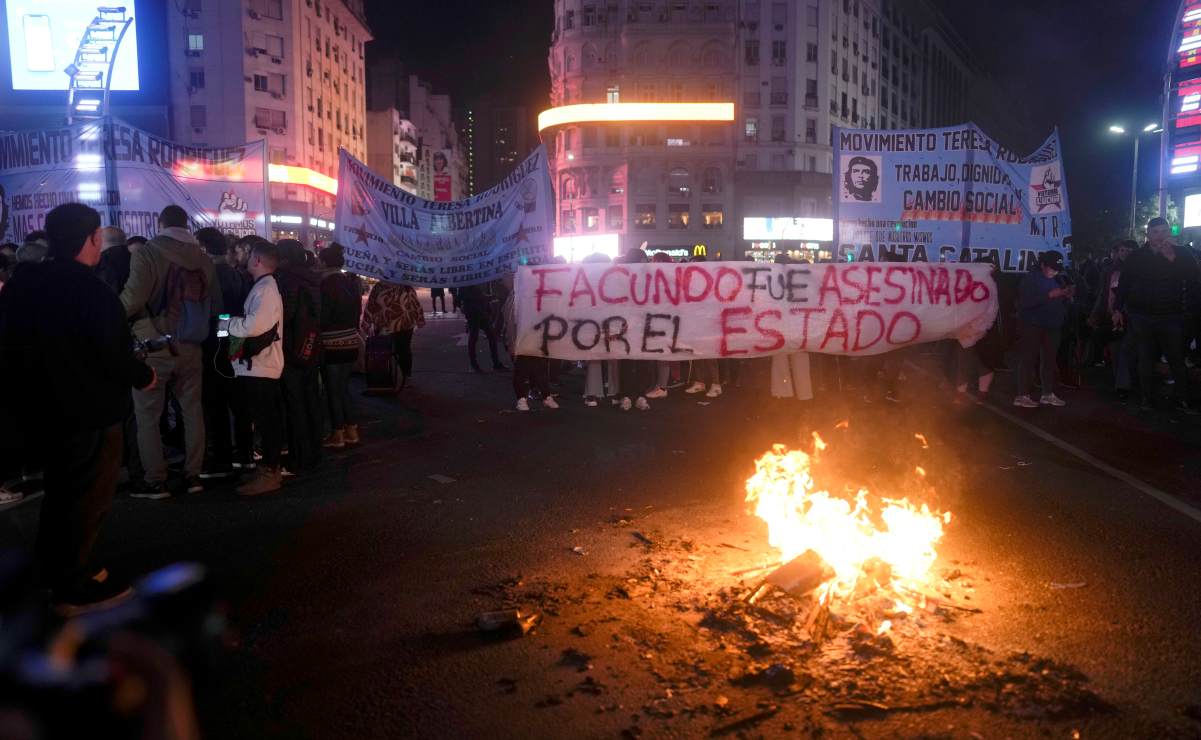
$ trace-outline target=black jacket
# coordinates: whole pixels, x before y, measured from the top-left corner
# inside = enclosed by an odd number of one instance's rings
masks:
[[[117,245],[104,250],[101,254],[99,262],[94,269],[96,275],[119,296],[130,276],[131,253],[126,245]]]
[[[1187,247],[1177,246],[1175,250],[1176,257],[1173,262],[1151,251],[1148,246],[1144,246],[1127,257],[1123,264],[1119,281],[1116,304],[1117,308],[1134,314],[1157,316],[1184,314],[1189,294],[1197,289],[1200,276],[1196,259]]]
[[[146,386],[152,379],[152,370],[133,356],[132,339],[120,300],[90,269],[74,261],[54,259],[41,263],[24,263],[0,292],[0,388],[8,389],[4,413],[38,434],[105,428],[124,420],[131,405],[130,389]]]

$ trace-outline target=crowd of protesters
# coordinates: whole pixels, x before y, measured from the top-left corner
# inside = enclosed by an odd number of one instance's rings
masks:
[[[413,373],[412,336],[427,320],[415,288],[381,281],[371,286],[344,269],[343,249],[335,243],[315,254],[294,240],[228,236],[212,228],[189,230],[189,213],[170,205],[158,216],[158,233],[149,240],[101,225],[99,213],[84,204],[65,204],[47,214],[44,231],[30,233],[22,245],[0,245],[0,387],[16,389],[0,420],[0,481],[41,479],[45,497],[36,548],[41,571],[57,602],[65,606],[93,604],[122,595],[103,569],[91,568],[88,556],[125,467],[129,497],[152,501],[198,491],[227,479],[243,497],[279,491],[287,477],[305,476],[320,466],[324,453],[361,443],[350,379],[369,338],[385,347],[397,371],[395,392],[402,391]],[[1193,249],[1172,244],[1167,222],[1157,218],[1148,225],[1148,243],[1120,242],[1104,260],[1084,259],[1068,270],[1057,253],[1045,253],[1017,283],[1001,279],[998,319],[974,347],[942,343],[944,383],[959,404],[972,394],[989,395],[996,373],[1017,369],[1015,407],[1064,407],[1057,389],[1079,387],[1084,367],[1110,367],[1116,398],[1151,408],[1159,398],[1157,364],[1169,366],[1174,409],[1191,415],[1188,372],[1198,349],[1201,279]],[[824,393],[851,394],[867,402],[899,402],[907,348],[858,359],[793,352],[756,360],[698,360],[687,362],[600,360],[576,364],[583,377],[583,405],[645,411],[675,391],[713,403],[748,373],[748,363],[763,362],[773,397],[807,400]],[[480,373],[478,338],[485,335],[492,372],[508,372],[500,347],[509,351],[516,410],[528,413],[532,402],[558,410],[557,381],[574,363],[515,355],[515,300],[511,276],[503,281],[452,290],[449,313],[442,288],[431,291],[431,315],[463,315],[469,372]],[[634,248],[617,262],[672,261]],[[166,449],[183,450],[174,476]],[[22,495],[0,486],[0,506]],[[54,393],[22,393],[34,380]],[[584,261],[607,262],[610,258],[595,254]]]

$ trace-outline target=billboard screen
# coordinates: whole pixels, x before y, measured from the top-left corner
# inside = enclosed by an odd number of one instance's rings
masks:
[[[81,43],[87,34],[94,54],[107,53],[121,31],[123,23],[100,16],[99,10],[103,5],[95,0],[6,0],[5,4],[12,90],[63,91],[68,89],[69,77],[64,70],[75,62]],[[136,19],[125,34],[112,67],[111,90],[136,91],[140,89],[139,81]],[[133,2],[124,4],[127,10],[133,11]],[[117,16],[132,18],[132,12]]]

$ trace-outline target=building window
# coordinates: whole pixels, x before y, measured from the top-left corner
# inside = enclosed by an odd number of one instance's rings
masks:
[[[744,107],[751,108],[759,107],[761,103],[761,95],[759,91],[755,90],[755,91],[744,92]]]
[[[817,120],[812,118],[806,118],[806,128],[805,139],[806,143],[817,144]]]
[[[564,30],[571,30],[574,28],[575,12],[574,10],[567,10],[566,15],[564,21]]]
[[[582,128],[582,149],[593,149],[597,147],[598,135],[597,128],[593,126],[587,126]]]
[[[620,93],[619,86],[612,86],[607,89],[607,103],[620,103]]]
[[[260,0],[261,13],[266,18],[280,20],[282,19],[282,0]]]
[[[778,25],[786,23],[787,19],[787,4],[783,2],[773,2],[772,7],[772,23]]]
[[[655,204],[640,204],[636,205],[636,213],[634,221],[635,228],[640,229],[654,229],[656,225],[656,209]]]
[[[806,50],[806,62],[818,62],[818,46],[814,43],[808,43]]]
[[[722,192],[722,182],[720,169],[715,167],[709,167],[703,171],[702,191],[707,194],[716,194]]]
[[[770,103],[774,106],[787,104],[787,78],[783,77],[773,77],[771,81],[771,94]]]
[[[773,142],[782,142],[786,140],[786,120],[784,116],[772,116],[772,123],[771,138]]]
[[[584,231],[589,232],[598,231],[600,226],[600,218],[598,208],[583,208],[582,211]]]
[[[206,125],[206,108],[202,105],[194,105],[190,107],[190,116],[191,126],[194,128],[204,128]]]
[[[749,66],[755,66],[759,65],[759,40],[746,40],[744,49],[745,51],[745,63]]]
[[[723,225],[723,211],[721,205],[702,205],[703,229],[720,229]]]
[[[754,117],[749,117],[745,119],[744,137],[747,142],[754,143],[758,143],[758,118]]]
[[[782,40],[772,41],[772,62],[773,66],[784,66],[787,58],[787,42]]]
[[[263,108],[255,108],[254,123],[256,127],[264,129],[282,129],[286,128],[286,111]]]
[[[254,89],[257,91],[267,91],[268,88],[266,75],[255,74],[253,77],[254,85]]]
[[[584,6],[582,9],[582,27],[589,27],[596,24],[596,10],[594,6]]]
[[[808,156],[807,161],[807,169],[810,171],[817,172],[817,160],[815,156]]]
[[[284,54],[284,41],[282,37],[269,34],[265,36],[265,48],[268,55],[274,58],[283,58]]]
[[[689,206],[686,204],[668,204],[668,221],[667,225],[669,229],[687,229],[690,218]]]
[[[818,8],[813,5],[809,5],[806,10],[807,25],[811,27],[816,27],[819,25]]]
[[[193,67],[189,69],[189,86],[194,89],[198,90],[205,88],[205,76],[204,69],[200,67]]]
[[[806,79],[805,100],[805,107],[808,108],[816,109],[818,105],[818,101],[817,80],[813,79]]]
[[[690,173],[686,168],[680,167],[671,169],[669,173],[668,180],[668,193],[674,195],[688,196],[691,190],[690,179]]]
[[[620,230],[624,228],[623,219],[623,206],[619,205],[611,205],[607,207],[606,229],[611,230]]]
[[[192,52],[200,52],[204,50],[204,39],[203,34],[197,33],[188,33],[188,50]]]

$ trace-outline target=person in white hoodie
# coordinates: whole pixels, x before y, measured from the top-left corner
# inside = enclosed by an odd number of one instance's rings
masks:
[[[279,262],[278,247],[262,239],[252,248],[247,270],[255,281],[245,301],[243,314],[220,322],[219,329],[229,333],[232,365],[252,420],[262,439],[262,460],[253,477],[237,488],[240,495],[253,496],[277,490],[282,486],[281,453],[283,441],[282,399],[280,381],[284,366],[283,340],[283,304],[274,274]]]

